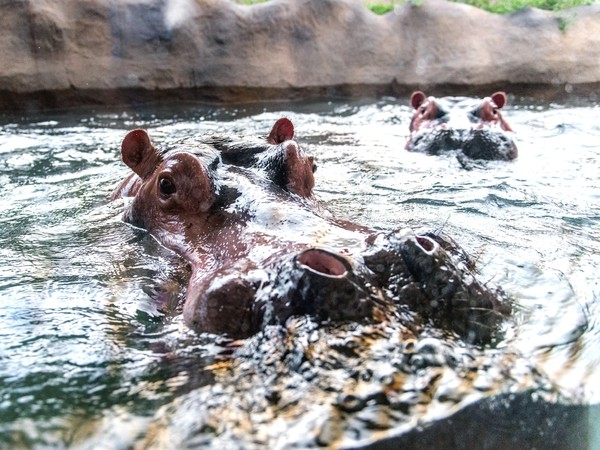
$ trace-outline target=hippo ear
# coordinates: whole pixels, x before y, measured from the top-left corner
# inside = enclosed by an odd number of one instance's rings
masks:
[[[289,119],[285,118],[280,118],[274,125],[270,133],[267,138],[267,142],[271,144],[276,145],[285,142],[285,141],[293,139],[294,135],[294,127],[292,123]]]
[[[492,94],[491,98],[493,102],[494,102],[497,108],[500,109],[504,107],[504,106],[507,102],[506,94],[503,92],[497,92],[493,94]]]
[[[423,92],[419,91],[415,91],[411,96],[410,102],[411,106],[415,109],[418,109],[421,105],[427,98],[427,97]]]
[[[144,179],[153,172],[156,166],[163,160],[152,144],[146,131],[139,129],[128,132],[123,141],[121,148],[123,162],[128,166],[139,176]]]

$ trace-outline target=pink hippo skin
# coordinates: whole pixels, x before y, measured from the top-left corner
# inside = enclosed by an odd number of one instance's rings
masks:
[[[516,158],[518,154],[517,148],[512,136],[512,130],[500,112],[507,100],[504,92],[497,92],[483,99],[474,99],[462,97],[450,97],[436,98],[431,96],[427,97],[422,91],[416,91],[411,96],[410,103],[414,111],[410,124],[410,135],[406,145],[407,150],[436,154],[446,151],[457,151],[461,154],[473,159],[492,160],[511,160]]]
[[[497,325],[510,309],[503,301],[502,290],[492,290],[475,281],[463,252],[447,237],[430,233],[415,233],[411,230],[378,233],[366,227],[335,219],[318,204],[313,194],[315,163],[294,140],[294,126],[285,118],[277,121],[266,140],[236,139],[227,136],[211,135],[192,141],[185,141],[157,150],[144,130],[132,130],[122,141],[122,159],[133,171],[113,193],[113,198],[133,197],[124,212],[124,220],[151,233],[160,243],[185,258],[192,270],[182,311],[185,323],[198,332],[224,333],[235,338],[250,336],[268,325],[283,325],[290,316],[309,315],[319,322],[381,321],[396,313],[399,304],[408,305],[440,326],[449,327],[472,341],[485,341],[491,337]]]

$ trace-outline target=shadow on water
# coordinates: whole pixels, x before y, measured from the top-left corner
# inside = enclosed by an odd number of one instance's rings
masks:
[[[598,407],[587,406],[600,402],[597,347],[600,343],[597,272],[600,268],[600,190],[597,186],[600,126],[594,119],[600,106],[592,102],[545,104],[529,98],[514,98],[505,115],[517,133],[520,157],[512,163],[489,162],[465,171],[454,156],[430,156],[403,151],[410,115],[406,100],[382,99],[220,107],[208,105],[157,105],[130,110],[71,111],[27,118],[3,116],[0,126],[0,297],[0,441],[14,448],[91,448],[111,442],[112,448],[175,448],[179,445],[263,447],[358,446],[385,448],[416,445],[431,448],[600,448]],[[142,232],[121,223],[122,202],[107,203],[111,190],[128,172],[119,160],[119,145],[127,129],[146,127],[158,143],[215,131],[263,136],[282,114],[294,120],[298,142],[317,158],[317,196],[334,214],[384,230],[406,226],[440,229],[453,236],[479,263],[482,278],[501,285],[515,301],[515,317],[506,325],[505,338],[496,348],[475,349],[437,331],[417,337],[407,328],[357,326],[323,330],[304,320],[242,342],[191,333],[183,326],[179,310],[188,273],[185,264]]]

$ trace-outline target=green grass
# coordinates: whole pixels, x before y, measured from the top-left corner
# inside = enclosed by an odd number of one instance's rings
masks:
[[[390,4],[382,5],[384,4],[366,4],[367,8],[374,12],[375,13],[381,15],[385,14],[393,10],[395,6]]]
[[[468,4],[485,10],[493,13],[504,14],[515,12],[527,7],[535,7],[541,9],[553,11],[557,11],[577,6],[592,4],[595,0],[448,0],[455,2]],[[385,1],[364,2],[366,7],[375,13],[381,15],[393,11],[395,7],[408,3],[412,3],[416,5],[420,5],[422,0],[383,0]],[[237,0],[239,4],[250,5],[265,2],[269,0]]]
[[[504,14],[515,12],[527,7],[533,7],[546,10],[555,11],[571,8],[577,6],[592,4],[594,0],[500,0],[461,0],[460,2],[472,5],[493,13]]]
[[[592,4],[596,0],[448,0],[455,2],[468,4],[493,13],[502,14],[506,14],[515,12],[527,7],[533,7],[546,10],[555,11],[563,10],[577,6]],[[389,0],[381,2],[366,2],[365,6],[376,14],[385,14],[393,10],[397,6],[402,5],[407,3],[420,4],[420,0]]]
[[[237,0],[237,4],[238,3],[246,5],[251,5],[259,3],[263,3],[267,1],[268,0]]]

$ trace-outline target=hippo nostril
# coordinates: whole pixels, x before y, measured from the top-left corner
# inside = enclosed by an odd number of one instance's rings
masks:
[[[416,240],[419,245],[423,248],[423,250],[429,253],[436,249],[436,242],[431,239],[427,237],[423,236],[416,236]]]
[[[320,321],[372,320],[375,304],[373,299],[360,279],[351,260],[339,254],[322,249],[309,248],[281,262],[269,277],[269,281],[261,286],[257,293],[257,317],[262,317],[262,324],[284,324],[292,316],[310,315]]]
[[[344,277],[347,273],[347,268],[342,258],[332,253],[318,249],[310,249],[301,253],[297,258],[297,262],[301,265],[321,275],[333,277]]]

